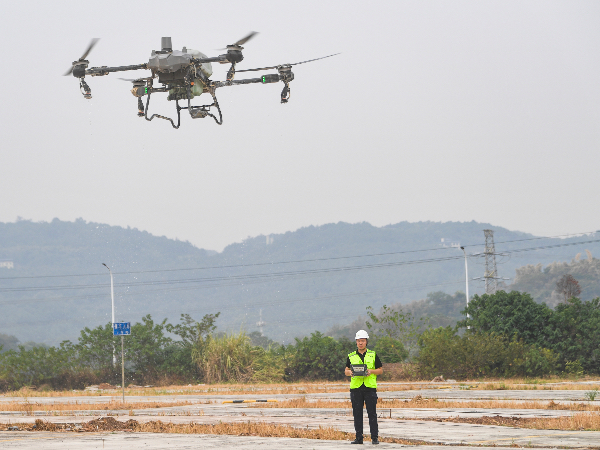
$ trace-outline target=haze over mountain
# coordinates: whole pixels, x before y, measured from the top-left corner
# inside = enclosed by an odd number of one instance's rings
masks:
[[[348,324],[365,312],[366,305],[377,309],[384,304],[404,303],[425,298],[428,293],[440,291],[450,294],[464,290],[464,260],[462,251],[451,245],[459,243],[471,254],[483,252],[483,229],[494,229],[496,246],[499,276],[514,278],[516,268],[530,264],[549,264],[555,261],[569,261],[587,248],[592,254],[600,254],[599,242],[575,243],[597,239],[592,235],[562,239],[536,238],[532,235],[476,222],[404,222],[377,228],[367,223],[341,223],[307,227],[282,234],[252,237],[226,247],[221,253],[200,249],[186,242],[154,236],[144,231],[83,221],[66,222],[56,219],[51,222],[18,221],[14,223],[0,223],[0,261],[12,262],[0,268],[0,333],[17,336],[21,342],[32,341],[54,344],[64,339],[76,339],[80,329],[107,323],[111,320],[110,280],[104,262],[113,270],[117,321],[137,321],[148,313],[156,320],[177,321],[180,314],[188,313],[198,320],[206,313],[222,312],[217,322],[220,330],[256,330],[262,317],[264,333],[273,339],[286,342],[316,330],[325,330],[337,324]],[[473,256],[469,258],[469,277],[483,276],[484,266],[481,257]],[[482,283],[473,280],[470,285],[471,294],[482,292]]]

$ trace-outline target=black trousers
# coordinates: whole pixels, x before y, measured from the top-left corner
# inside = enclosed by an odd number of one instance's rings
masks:
[[[363,403],[366,407],[367,413],[368,414],[371,439],[378,437],[378,427],[376,410],[377,398],[377,392],[358,389],[353,389],[349,391],[352,404],[355,432],[356,430],[356,439],[363,440]]]

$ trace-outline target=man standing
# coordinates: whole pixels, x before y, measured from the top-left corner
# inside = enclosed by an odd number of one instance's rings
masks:
[[[365,330],[359,330],[355,337],[357,346],[357,350],[349,354],[347,359],[345,371],[345,376],[351,376],[350,395],[353,410],[354,424],[356,434],[356,438],[351,444],[363,444],[363,403],[367,408],[372,444],[379,444],[378,437],[378,429],[376,409],[377,397],[376,386],[376,378],[383,373],[382,363],[374,351],[367,349],[369,336]],[[354,371],[352,366],[362,365],[366,365],[366,373],[362,376],[354,375]]]

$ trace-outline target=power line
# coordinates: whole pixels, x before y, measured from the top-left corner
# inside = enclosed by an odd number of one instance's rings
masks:
[[[436,262],[444,262],[462,259],[462,255],[437,258],[431,258],[394,262],[362,265],[315,269],[239,275],[235,275],[169,280],[149,281],[145,281],[122,283],[117,283],[116,286],[125,286],[130,287],[198,283],[213,283],[222,281],[267,279],[271,280],[281,278],[307,275],[340,273],[351,271],[380,269]],[[33,287],[1,288],[0,292],[20,292],[66,290],[89,289],[105,288],[108,284],[96,284],[68,285]],[[505,251],[507,254],[561,247],[579,245],[589,243],[600,242],[600,239],[583,241],[542,246]],[[218,286],[216,283],[210,287]]]
[[[269,279],[311,274],[331,273],[382,268],[394,267],[435,262],[449,261],[463,258],[460,256],[451,256],[453,257],[433,258],[396,262],[351,266],[317,269],[310,269],[294,271],[287,271],[267,273],[221,276],[171,280],[153,281],[144,281],[124,283],[115,283],[115,286],[125,286],[129,287],[179,284],[190,283],[199,283],[219,281],[244,280],[261,279],[265,278]],[[0,292],[17,292],[28,291],[61,290],[92,289],[105,288],[106,283],[97,284],[68,285],[33,287],[1,288]]]
[[[281,261],[273,262],[254,263],[199,267],[191,268],[162,269],[138,271],[113,272],[116,275],[173,272],[183,271],[208,270],[262,266],[272,266],[282,264],[288,264],[312,262],[319,262],[348,259],[382,256],[386,256],[413,253],[454,249],[454,247],[438,247],[426,249],[409,250],[394,252],[388,252],[371,254],[309,259]],[[0,280],[23,279],[52,278],[80,277],[97,276],[105,276],[105,273],[89,273],[87,274],[44,275],[36,276],[0,277]],[[563,238],[570,236],[577,236],[594,234],[596,232],[584,232],[580,233],[575,233],[543,237],[536,237],[496,242],[497,244],[529,241],[533,240]],[[462,245],[465,247],[473,247],[486,245],[483,243],[479,244],[472,244]]]
[[[222,310],[255,308],[262,306],[275,306],[292,303],[301,302],[319,301],[336,298],[343,298],[362,295],[367,295],[403,291],[407,291],[430,287],[435,287],[462,284],[462,280],[458,281],[439,283],[433,283],[418,285],[405,286],[398,288],[369,291],[359,291],[330,295],[314,297],[308,297],[265,301],[246,304],[235,304],[223,306],[214,309]],[[32,322],[17,322],[13,321],[8,325],[2,325],[3,329],[15,328],[23,325],[52,324],[68,322],[73,322],[73,318],[63,318],[55,320],[47,320]],[[185,313],[202,312],[206,312],[207,307],[193,309],[186,309]],[[164,308],[162,309],[156,309],[151,311],[152,314],[168,311],[173,312],[173,308]],[[92,319],[92,316],[80,316],[78,320]]]

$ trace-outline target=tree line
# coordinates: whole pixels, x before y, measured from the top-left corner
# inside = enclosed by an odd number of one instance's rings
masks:
[[[463,311],[464,318],[456,326],[432,327],[424,320],[415,320],[411,313],[385,306],[377,313],[368,306],[366,325],[371,336],[369,347],[377,351],[384,363],[411,362],[417,375],[424,378],[440,375],[457,379],[485,377],[534,377],[564,373],[580,375],[600,373],[600,297],[586,302],[574,297],[552,309],[542,303],[537,303],[526,293],[500,291],[492,295],[475,295]],[[199,322],[182,313],[179,323],[155,322],[149,314],[132,326],[132,335],[124,337],[126,385],[243,382],[280,382],[304,380],[339,380],[344,378],[343,371],[347,354],[355,349],[354,341],[344,336],[334,338],[317,331],[286,345],[279,344],[256,332],[223,333],[216,330],[217,314],[206,314]],[[119,384],[121,375],[120,338],[113,336],[111,323],[91,329],[84,327],[77,342],[64,341],[56,347],[34,346],[0,352],[0,390],[12,390],[31,385],[51,389],[81,389],[88,385],[104,382]],[[118,356],[113,364],[113,354]]]
[[[580,375],[585,373],[600,374],[600,297],[585,302],[573,296],[552,309],[544,303],[536,303],[528,293],[500,291],[492,295],[475,295],[464,312],[467,317],[454,327],[428,329],[419,336],[420,353],[418,358],[421,372],[428,375],[437,374],[459,378],[468,378],[486,376],[518,376],[531,377],[564,373]]]
[[[255,332],[247,334],[243,331],[228,334],[216,331],[217,314],[206,314],[199,322],[182,313],[179,323],[155,322],[149,314],[140,322],[131,325],[131,335],[124,336],[124,350],[126,385],[157,385],[197,383],[240,382],[278,382],[302,380],[337,380],[342,378],[347,354],[355,349],[355,342],[347,338],[335,339],[317,331],[288,345],[281,345]],[[20,345],[16,350],[0,351],[0,390],[15,390],[25,386],[35,386],[39,389],[79,389],[102,382],[121,384],[121,338],[113,336],[111,323],[91,329],[83,328],[76,344],[66,340],[56,347],[36,346],[29,348]],[[407,355],[395,349],[395,360],[400,360]],[[395,341],[383,341],[394,350]],[[396,348],[403,348],[399,341]]]

